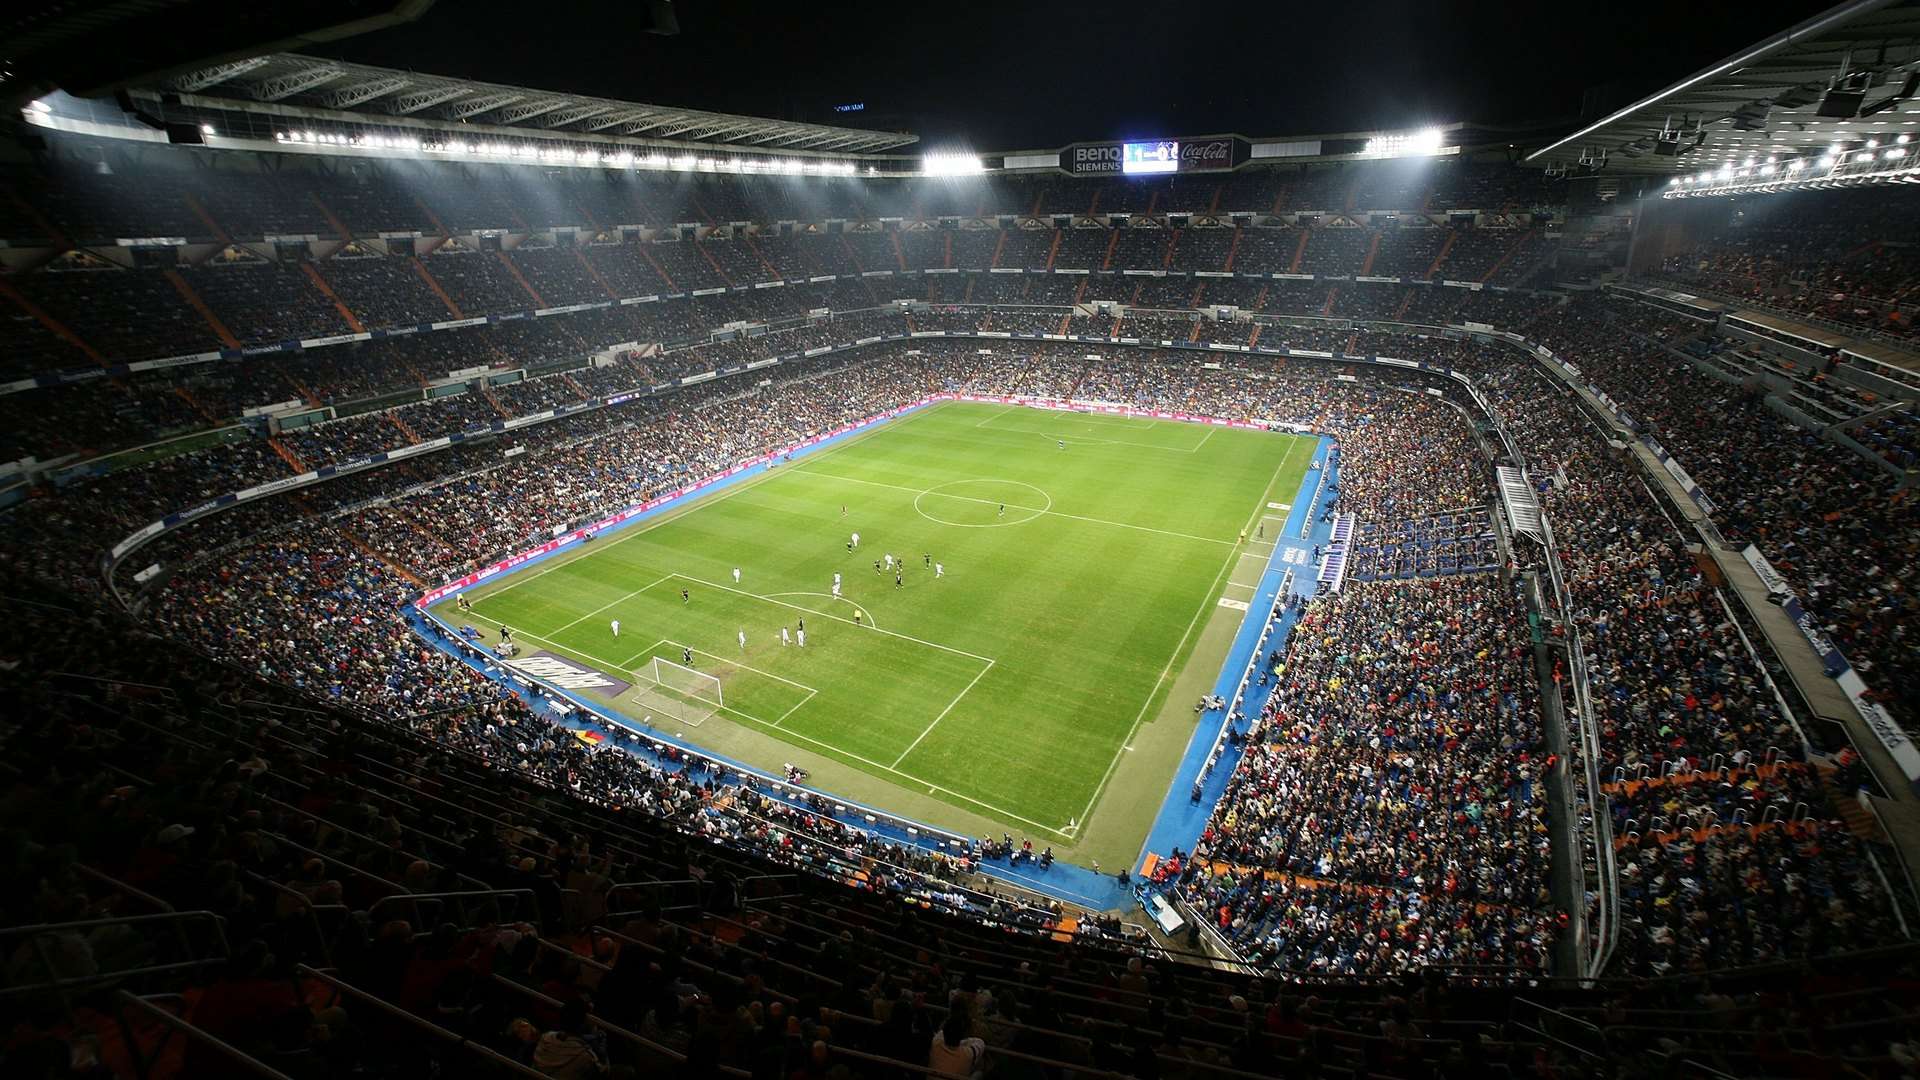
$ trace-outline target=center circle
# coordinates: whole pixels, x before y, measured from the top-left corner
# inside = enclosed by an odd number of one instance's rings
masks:
[[[970,479],[945,483],[925,489],[915,496],[913,505],[917,513],[931,521],[956,527],[989,528],[1023,524],[1047,513],[1052,505],[1052,498],[1041,488],[1021,481],[992,479]],[[1041,505],[1034,505],[1036,495]]]

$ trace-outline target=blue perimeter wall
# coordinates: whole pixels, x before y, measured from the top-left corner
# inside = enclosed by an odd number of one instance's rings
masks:
[[[698,759],[679,763],[653,751],[657,743],[723,762],[731,771],[767,779],[783,779],[699,747],[697,743],[660,732],[564,690],[541,683],[525,687],[461,638],[455,627],[408,604],[402,612],[417,634],[436,648],[468,665],[527,703],[539,715],[575,731],[589,732],[667,772],[705,771]],[[1199,804],[1191,802],[1190,790],[1227,713],[1209,710],[1200,719],[1143,850],[1168,854],[1174,846],[1190,851],[1239,760],[1240,752],[1230,747],[1206,782]],[[1288,564],[1283,559],[1289,547],[1307,549],[1324,542],[1331,526],[1318,520],[1318,508],[1309,506],[1320,476],[1310,469],[1289,513],[1284,536],[1277,542],[1214,689],[1222,698],[1233,692],[1266,623]],[[1098,911],[1125,909],[1136,901],[1136,892],[1113,875],[1057,860],[1049,870],[982,860],[981,872],[1047,896]],[[898,844],[934,851],[948,850],[943,838],[958,835],[919,823],[907,824],[894,814],[820,791],[820,795],[849,809],[841,820]],[[801,458],[921,411],[925,404],[793,452],[790,457]],[[710,484],[687,498],[704,498],[778,466],[765,462]],[[597,540],[682,507],[678,498],[595,534]],[[1296,567],[1295,592],[1311,597],[1317,572],[1310,558]],[[1338,474],[1333,439],[1321,435],[1316,455],[1330,471],[1329,484]],[[1256,716],[1269,691],[1254,682],[1242,707],[1247,715]],[[577,540],[514,567],[516,574],[587,542]],[[816,814],[801,800],[767,784],[759,792]],[[1269,640],[1269,648],[1281,648],[1291,627],[1291,614]],[[1313,522],[1308,539],[1296,539],[1302,524]],[[555,699],[565,700],[571,711],[553,708]],[[1323,494],[1322,507],[1332,500]]]
[[[1295,570],[1292,594],[1312,598],[1317,587],[1318,565],[1312,549],[1327,542],[1333,523],[1321,520],[1323,512],[1335,499],[1327,490],[1338,482],[1338,453],[1333,438],[1322,435],[1314,458],[1325,472],[1326,486],[1320,487],[1321,471],[1308,471],[1288,513],[1282,537],[1278,538],[1212,692],[1227,702],[1224,709],[1204,711],[1197,716],[1195,728],[1160,811],[1133,866],[1137,873],[1150,853],[1167,859],[1175,848],[1191,854],[1244,751],[1244,747],[1224,742],[1221,757],[1202,783],[1198,799],[1192,794],[1211,750],[1236,706],[1247,717],[1258,717],[1274,687],[1262,685],[1258,666],[1245,694],[1236,702],[1233,697],[1249,661],[1261,646],[1261,634],[1271,624],[1273,629],[1263,648],[1283,651],[1299,612],[1289,607],[1276,619],[1272,613],[1288,568]],[[1302,553],[1296,561],[1286,559],[1290,550]],[[1316,505],[1312,505],[1316,489],[1321,493]],[[1235,725],[1244,734],[1247,725],[1243,722]]]

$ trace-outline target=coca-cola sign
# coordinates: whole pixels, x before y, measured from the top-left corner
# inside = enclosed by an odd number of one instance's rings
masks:
[[[1185,142],[1180,145],[1179,171],[1229,170],[1235,166],[1238,140],[1230,138],[1218,138]]]

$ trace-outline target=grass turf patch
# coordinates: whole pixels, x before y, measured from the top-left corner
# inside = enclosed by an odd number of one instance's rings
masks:
[[[644,670],[655,655],[717,677],[717,706],[705,723],[735,723],[1021,831],[1070,841],[1102,798],[1156,806],[1166,790],[1104,790],[1138,725],[1160,717],[1160,697],[1185,662],[1269,498],[1290,499],[1313,454],[1313,439],[1201,425],[957,403],[932,407],[703,499],[679,513],[623,531],[470,592],[478,619],[440,604],[448,621],[513,626],[524,647],[571,658],[636,686],[626,692],[586,695],[643,721],[660,699],[645,692]]]

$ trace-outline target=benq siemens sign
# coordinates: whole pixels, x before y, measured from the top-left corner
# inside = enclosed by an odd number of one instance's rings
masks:
[[[1249,158],[1246,140],[1230,136],[1199,138],[1077,143],[1064,148],[1060,153],[1061,169],[1073,175],[1106,175],[1230,170]]]

